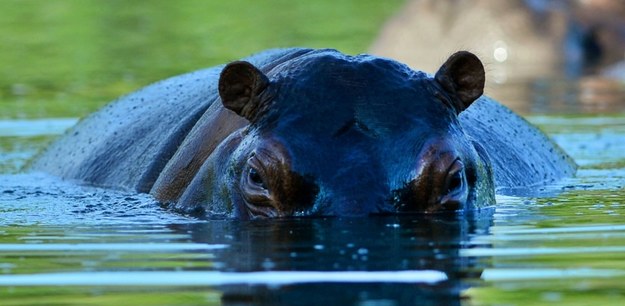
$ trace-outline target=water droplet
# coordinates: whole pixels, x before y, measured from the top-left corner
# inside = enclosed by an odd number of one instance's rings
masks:
[[[261,265],[263,269],[270,270],[276,267],[276,264],[273,262],[268,258],[266,258]],[[293,255],[292,257],[294,257]]]

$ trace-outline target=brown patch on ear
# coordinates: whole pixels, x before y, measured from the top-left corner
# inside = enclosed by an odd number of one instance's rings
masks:
[[[260,107],[260,96],[263,91],[270,83],[269,79],[257,68],[248,62],[244,61],[235,61],[225,66],[220,75],[218,87],[219,93],[224,107],[251,121],[255,118]]]
[[[456,98],[452,103],[457,115],[466,109],[477,99],[483,94],[485,79],[485,72],[482,63],[477,56],[467,51],[460,51],[450,56],[444,64],[439,69],[435,75],[435,79],[449,95]]]

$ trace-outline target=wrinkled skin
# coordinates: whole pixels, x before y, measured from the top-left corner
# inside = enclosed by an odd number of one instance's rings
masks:
[[[250,121],[250,125],[242,129],[217,149],[207,172],[214,178],[191,190],[207,190],[207,210],[213,202],[235,208],[236,217],[243,218],[321,215],[358,216],[383,213],[460,211],[494,203],[494,186],[488,157],[477,144],[467,138],[456,117],[483,93],[484,77],[483,66],[475,56],[467,52],[460,52],[451,57],[434,79],[391,61],[366,56],[356,57],[320,55],[300,62],[292,62],[277,73],[266,75],[247,62],[235,62],[225,67],[220,78],[219,91],[224,106]]]
[[[500,104],[483,96],[484,68],[476,56],[464,50],[451,56],[432,77],[391,60],[366,55],[348,56],[333,50],[294,49],[270,50],[227,65],[198,71],[159,82],[121,98],[82,121],[40,155],[31,168],[95,185],[148,192],[161,202],[181,212],[212,218],[235,218],[246,219],[297,216],[365,216],[374,214],[464,212],[495,204],[494,194],[542,185],[575,174],[573,161],[541,132]]]

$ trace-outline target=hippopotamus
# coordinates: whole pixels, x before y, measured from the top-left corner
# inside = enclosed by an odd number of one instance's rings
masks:
[[[576,165],[560,148],[539,130],[501,104],[483,95],[485,77],[484,68],[478,57],[465,50],[450,56],[433,75],[414,70],[394,60],[364,54],[352,56],[328,49],[289,48],[268,50],[234,62],[169,78],[122,97],[82,120],[46,149],[32,164],[32,169],[92,185],[148,193],[164,205],[183,213],[209,218],[234,218],[243,219],[314,216],[360,216],[410,213],[425,214],[470,212],[495,205],[495,192],[540,186],[574,174]]]

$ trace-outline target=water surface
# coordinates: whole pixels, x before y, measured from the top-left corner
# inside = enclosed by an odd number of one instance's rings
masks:
[[[441,304],[498,304],[503,301],[513,304],[563,302],[616,304],[622,296],[622,282],[625,278],[625,226],[622,221],[625,203],[625,116],[534,116],[529,119],[550,134],[581,165],[577,176],[540,189],[540,197],[498,197],[497,208],[472,215],[437,217],[409,216],[358,218],[323,218],[258,221],[198,220],[163,210],[150,196],[78,185],[39,173],[0,175],[0,209],[3,215],[0,230],[0,293],[6,305],[53,301],[70,304],[132,302],[144,304],[191,303],[273,304],[279,301],[295,304],[341,303],[363,305]],[[29,121],[4,120],[0,126],[11,126],[22,132],[4,132],[6,140],[53,136],[74,121],[52,119],[33,125]],[[24,160],[33,154],[22,152]]]

